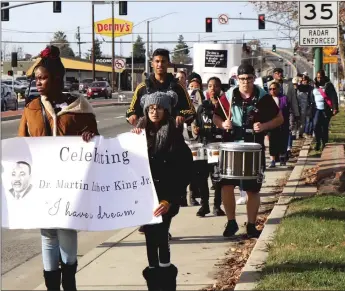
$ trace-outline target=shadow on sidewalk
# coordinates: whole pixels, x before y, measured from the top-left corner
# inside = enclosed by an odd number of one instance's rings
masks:
[[[211,244],[216,243],[232,242],[236,242],[240,241],[244,239],[244,235],[242,234],[236,235],[231,238],[224,238],[221,233],[219,236],[192,236],[178,237],[174,237],[169,241],[170,245],[187,244],[194,244],[198,243],[202,244],[207,243]],[[134,242],[119,242],[121,243],[106,242],[101,244],[96,248],[123,247],[131,247],[146,246],[146,245],[145,241],[136,241]],[[143,238],[144,240],[144,235]]]

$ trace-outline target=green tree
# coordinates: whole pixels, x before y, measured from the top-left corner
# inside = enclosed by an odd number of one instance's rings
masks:
[[[94,48],[95,50],[95,59],[100,58],[102,58],[103,54],[101,50],[101,41],[97,38],[95,38]],[[91,60],[92,56],[92,48],[87,51],[89,52],[85,54],[86,58],[90,60]]]
[[[139,35],[138,35],[136,40],[133,44],[133,57],[136,58],[145,58],[145,51],[146,53],[145,45],[141,36]]]
[[[172,62],[176,64],[189,64],[191,61],[191,59],[189,55],[190,52],[188,48],[188,45],[185,43],[183,35],[179,35],[178,40],[178,42],[173,52]]]
[[[65,33],[61,31],[58,31],[54,33],[53,39],[50,43],[51,45],[55,45],[56,46],[60,49],[60,53],[61,57],[75,57],[75,55],[72,49]]]

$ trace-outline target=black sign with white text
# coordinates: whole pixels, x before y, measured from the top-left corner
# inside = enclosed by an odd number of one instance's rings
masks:
[[[227,50],[205,50],[205,67],[223,68],[227,68]]]

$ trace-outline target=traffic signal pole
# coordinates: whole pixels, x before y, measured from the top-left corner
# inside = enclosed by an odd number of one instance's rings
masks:
[[[314,60],[315,76],[313,77],[316,77],[316,73],[323,68],[323,49],[321,47],[318,47],[314,48]]]

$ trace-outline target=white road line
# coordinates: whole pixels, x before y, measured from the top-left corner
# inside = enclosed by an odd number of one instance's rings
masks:
[[[113,118],[116,118],[114,119],[124,118],[126,116],[118,116]]]
[[[98,120],[95,122],[99,123],[101,121]]]

